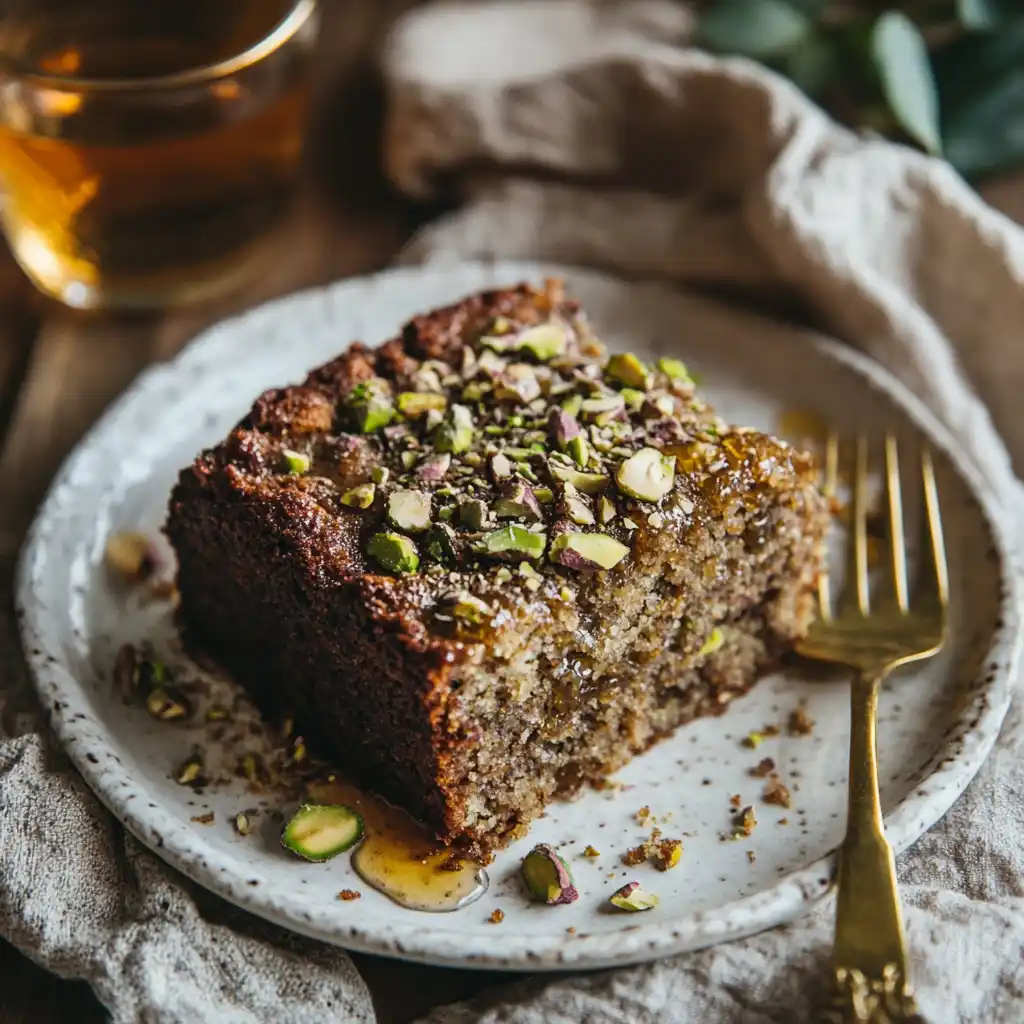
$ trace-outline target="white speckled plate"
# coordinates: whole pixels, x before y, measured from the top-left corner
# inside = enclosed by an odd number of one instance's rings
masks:
[[[838,678],[813,682],[792,669],[765,680],[723,716],[683,728],[617,775],[624,788],[557,805],[490,867],[491,889],[479,902],[453,914],[429,915],[402,909],[358,880],[344,855],[325,865],[302,864],[282,851],[267,817],[252,836],[239,837],[228,822],[253,800],[240,788],[209,789],[201,797],[171,781],[168,771],[188,753],[195,736],[122,706],[112,695],[108,670],[118,642],[168,630],[165,610],[142,611],[112,590],[101,563],[105,538],[114,530],[160,527],[171,482],[199,448],[220,439],[264,388],[294,380],[353,340],[383,341],[410,315],[481,288],[562,272],[611,346],[679,354],[702,376],[705,390],[727,419],[772,430],[786,408],[814,408],[841,428],[893,429],[912,446],[927,437],[936,448],[953,583],[952,639],[943,655],[898,676],[883,697],[880,727],[882,791],[888,831],[897,849],[905,848],[946,811],[975,774],[995,739],[1008,702],[1021,618],[1020,591],[1006,570],[1011,542],[996,516],[996,502],[921,405],[877,366],[834,343],[659,286],[626,284],[587,271],[501,264],[397,270],[285,299],[214,328],[171,363],[145,372],[70,457],[42,509],[24,552],[18,593],[25,645],[43,702],[72,761],[114,814],[141,840],[194,880],[245,908],[296,931],[354,949],[442,964],[535,970],[624,964],[736,938],[792,919],[826,895],[844,822],[848,693]],[[572,866],[583,897],[570,906],[548,907],[527,904],[515,878],[521,856],[538,840],[559,846]],[[618,856],[644,836],[633,815],[642,804],[669,820],[665,835],[685,834],[685,857],[674,871],[622,867]],[[644,914],[608,913],[605,899],[628,875],[660,895],[660,907]],[[816,725],[811,736],[779,735],[751,751],[740,738],[786,717],[802,699]],[[794,796],[791,810],[765,804],[750,768],[766,755],[774,759]],[[749,840],[725,842],[732,793],[758,807],[759,824]],[[363,891],[359,902],[339,902],[334,895],[346,886]],[[190,820],[208,809],[217,815],[212,826]],[[587,843],[601,851],[596,861],[580,856]],[[501,925],[487,923],[495,906],[506,914]]]

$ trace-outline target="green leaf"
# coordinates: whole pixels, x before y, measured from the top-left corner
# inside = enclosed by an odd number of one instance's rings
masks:
[[[1005,75],[999,83],[969,101],[960,104],[943,119],[943,135],[947,159],[966,177],[975,177],[984,173],[1001,169],[1024,160],[1024,65]]]
[[[815,35],[809,35],[804,44],[787,55],[781,63],[781,70],[808,95],[815,96],[841,73],[842,67],[840,56],[831,40]]]
[[[890,11],[881,16],[876,23],[871,38],[871,53],[885,97],[901,128],[928,151],[937,154],[942,148],[939,127],[939,113],[938,92],[926,44],[916,25],[902,13]]]
[[[782,0],[719,0],[701,16],[697,36],[698,44],[717,51],[735,53],[763,60],[781,56],[795,49],[807,35],[811,24],[807,17]]]
[[[974,102],[1018,68],[1024,67],[1024,18],[1019,18],[1001,27],[1000,31],[983,35],[966,35],[939,50],[933,57],[933,67],[940,92],[940,104],[944,114],[964,102]]]
[[[998,26],[1005,20],[1010,18],[1012,13],[1011,8],[1012,0],[957,0],[957,16],[962,25],[969,30],[981,32],[990,31]]]

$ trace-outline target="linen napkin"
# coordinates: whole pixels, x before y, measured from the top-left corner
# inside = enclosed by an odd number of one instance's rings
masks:
[[[1010,466],[1024,467],[1024,419],[1017,414],[1024,375],[1024,232],[983,202],[947,165],[905,148],[855,134],[833,123],[787,81],[747,61],[717,59],[684,47],[692,22],[684,6],[662,0],[617,4],[571,0],[435,4],[410,15],[393,35],[384,60],[391,106],[385,149],[391,178],[406,191],[424,198],[457,195],[465,205],[424,230],[404,254],[409,261],[502,257],[557,260],[721,291],[792,315],[871,354],[919,394],[975,460],[1003,499],[1005,513],[1024,534],[1024,493]],[[1024,720],[1017,700],[987,766],[952,811],[899,861],[920,1006],[931,1022],[1009,1022],[1024,1019],[1024,768]],[[794,925],[711,950],[597,975],[531,981],[465,1006],[437,1010],[430,1024],[651,1021],[717,1024],[808,1021],[830,947],[833,908],[828,906]]]
[[[460,195],[467,205],[423,232],[406,253],[407,260],[501,255],[564,260],[707,287],[726,286],[748,299],[787,308],[871,353],[916,389],[977,459],[1018,523],[1024,503],[984,401],[1020,466],[1024,460],[1024,423],[1014,423],[1015,397],[1024,376],[1018,325],[1024,323],[1024,237],[938,162],[837,128],[784,82],[747,63],[714,59],[683,49],[690,22],[684,8],[668,3],[502,2],[428,6],[396,31],[384,60],[390,95],[386,161],[395,181],[415,196]],[[0,933],[51,971],[90,982],[117,1024],[360,1022],[374,1019],[367,990],[344,953],[283,933],[201,892],[124,834],[70,769],[47,734],[19,661],[3,657],[0,673]],[[901,860],[901,870],[923,1007],[933,1022],[1016,1021],[1024,998],[1024,827],[1018,819],[1024,788],[1024,720],[1014,707],[992,759],[955,809]],[[800,1022],[808,1019],[827,953],[831,918],[826,910],[792,926],[716,949],[636,968],[528,982],[499,991],[485,1002],[438,1010],[431,1022]],[[0,608],[0,651],[15,649],[13,615]]]

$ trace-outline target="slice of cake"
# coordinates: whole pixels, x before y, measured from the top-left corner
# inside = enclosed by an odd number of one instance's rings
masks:
[[[553,282],[480,294],[410,321],[399,336],[375,350],[357,343],[296,386],[266,392],[224,442],[183,471],[172,495],[167,530],[177,555],[185,642],[230,670],[265,709],[287,711],[320,749],[370,787],[426,823],[441,840],[482,857],[515,835],[552,800],[605,777],[670,730],[700,715],[720,713],[808,629],[828,513],[809,457],[761,433],[725,425],[698,396],[682,362],[667,357],[650,366],[631,354],[608,355],[576,303]]]

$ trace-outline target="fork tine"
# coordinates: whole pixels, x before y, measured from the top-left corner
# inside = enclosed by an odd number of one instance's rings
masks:
[[[938,494],[933,462],[930,450],[926,449],[922,453],[922,476],[927,530],[932,559],[933,580],[936,597],[941,608],[945,610],[948,604],[948,570]],[[921,576],[923,581],[928,574],[922,571]]]
[[[862,615],[867,616],[870,612],[870,596],[868,571],[867,538],[868,493],[867,488],[868,453],[868,441],[865,435],[859,434],[856,441],[853,489],[853,557],[851,567],[854,577],[853,581],[847,580],[847,589],[855,583],[858,607]]]
[[[897,441],[893,434],[887,434],[885,440],[886,486],[889,510],[889,526],[891,569],[895,600],[901,612],[905,613],[909,610],[906,559],[906,550]]]
[[[836,496],[838,485],[839,440],[836,433],[830,432],[826,441],[823,493],[829,505]],[[830,577],[828,566],[830,560],[826,559],[818,577],[818,596],[820,617],[823,622],[830,622],[833,618]]]

